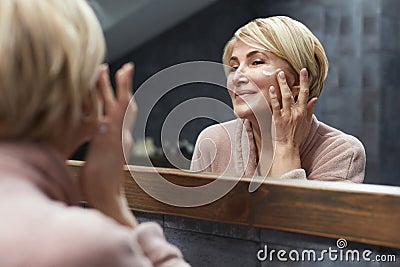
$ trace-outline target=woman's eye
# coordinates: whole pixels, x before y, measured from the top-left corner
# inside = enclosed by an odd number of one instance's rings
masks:
[[[256,60],[252,62],[252,65],[257,65],[264,64],[264,61],[260,60]]]
[[[229,68],[229,72],[235,72],[236,71],[238,67],[236,66],[232,66]]]

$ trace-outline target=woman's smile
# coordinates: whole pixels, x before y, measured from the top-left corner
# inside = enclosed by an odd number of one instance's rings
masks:
[[[257,94],[257,91],[249,90],[239,90],[235,91],[235,97],[236,101],[241,100],[243,101],[243,98],[247,98],[249,96]]]

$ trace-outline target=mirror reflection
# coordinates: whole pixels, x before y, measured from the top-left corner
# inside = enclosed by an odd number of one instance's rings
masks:
[[[286,2],[267,0],[246,1],[240,0],[234,2],[221,0],[197,1],[202,4],[175,0],[164,4],[159,1],[123,1],[118,5],[112,5],[104,0],[90,1],[103,25],[108,47],[108,61],[113,72],[128,60],[134,62],[136,67],[134,91],[139,90],[151,77],[168,68],[184,62],[198,61],[223,62],[224,47],[238,29],[257,18],[267,18],[282,14],[304,24],[321,43],[329,63],[329,68],[321,95],[315,95],[311,85],[325,74],[321,65],[313,72],[308,64],[307,71],[310,86],[309,105],[313,104],[313,97],[318,97],[311,120],[321,122],[348,135],[337,135],[336,142],[347,143],[348,139],[353,144],[345,148],[352,152],[342,155],[336,151],[340,145],[335,143],[325,146],[316,143],[309,147],[310,156],[300,153],[300,164],[297,159],[288,164],[282,164],[287,169],[278,170],[275,176],[280,176],[292,170],[305,169],[307,178],[315,170],[315,177],[322,177],[326,172],[316,170],[328,161],[336,167],[335,172],[326,176],[338,178],[351,177],[358,183],[364,178],[364,183],[400,185],[396,178],[400,172],[395,159],[399,154],[400,144],[395,133],[399,130],[397,101],[399,93],[395,85],[399,83],[400,63],[400,43],[399,18],[391,14],[400,4],[394,1],[389,4],[371,0],[322,3],[312,3],[308,1]],[[147,165],[146,156],[150,154],[151,162],[154,166],[188,169],[200,133],[209,126],[233,120],[242,113],[249,119],[238,103],[246,107],[252,106],[246,102],[253,96],[240,96],[235,91],[244,80],[248,79],[250,84],[260,88],[266,101],[270,104],[271,91],[269,87],[264,89],[266,84],[274,86],[277,99],[281,90],[278,69],[283,70],[295,103],[299,102],[301,67],[290,61],[287,55],[274,53],[260,41],[253,43],[247,40],[241,40],[233,45],[225,63],[233,69],[220,69],[217,75],[226,78],[225,83],[232,92],[223,85],[209,83],[201,80],[174,86],[172,91],[167,83],[147,88],[145,98],[137,99],[139,109],[137,127],[145,126],[145,132],[135,129],[135,142],[131,164]],[[246,156],[253,158],[250,169],[243,167],[236,175],[242,175],[245,170],[263,175],[277,169],[274,164],[256,165],[263,156],[260,139],[251,127],[252,141],[253,151]],[[165,121],[175,121],[167,118],[171,112],[174,119],[184,124],[171,126],[180,133],[162,139],[162,131]],[[182,103],[199,98],[207,98],[217,100],[219,104],[209,101],[189,105],[192,118],[188,120],[186,109],[176,110]],[[248,63],[248,55],[252,49],[260,50],[267,55],[260,54],[252,58],[262,78],[258,84],[258,77]],[[267,80],[272,73],[277,84],[268,84]],[[149,106],[153,106],[147,117],[141,112]],[[333,154],[318,154],[322,147]],[[278,64],[283,55],[287,57],[285,64]],[[220,133],[214,132],[211,139],[221,137]],[[197,168],[214,171],[201,164]],[[366,160],[364,177],[362,162]],[[294,43],[285,50],[294,50]],[[156,103],[150,103],[148,99],[157,99]],[[284,108],[284,103],[278,99],[278,103]],[[306,37],[302,34],[296,41]],[[267,65],[266,60],[275,63]],[[322,60],[313,58],[320,64]],[[365,149],[365,159],[361,147]],[[316,71],[321,77],[316,78]],[[271,156],[266,154],[267,161]],[[279,60],[274,61],[276,55]]]

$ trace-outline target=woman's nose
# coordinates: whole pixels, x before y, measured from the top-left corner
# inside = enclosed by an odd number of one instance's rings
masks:
[[[238,87],[239,86],[242,84],[248,83],[249,80],[248,79],[245,73],[241,69],[237,69],[234,74],[233,81],[234,85]]]

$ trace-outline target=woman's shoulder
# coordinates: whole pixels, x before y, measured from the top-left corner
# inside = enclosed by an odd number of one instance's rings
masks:
[[[198,138],[199,140],[206,139],[218,140],[219,139],[225,139],[234,135],[235,129],[240,121],[239,119],[235,119],[233,120],[222,123],[215,124],[207,127],[200,133]]]
[[[356,137],[326,124],[322,122],[318,122],[317,135],[320,140],[326,147],[330,149],[339,150],[343,152],[347,151],[356,154],[361,154],[365,156],[365,150],[363,145],[361,141]]]
[[[303,151],[303,159],[302,163],[306,170],[308,179],[336,181],[347,180],[358,183],[363,181],[365,172],[366,156],[364,147],[360,140],[354,136],[347,134],[340,130],[318,121],[315,119],[312,128],[313,132],[308,140],[307,144]]]

